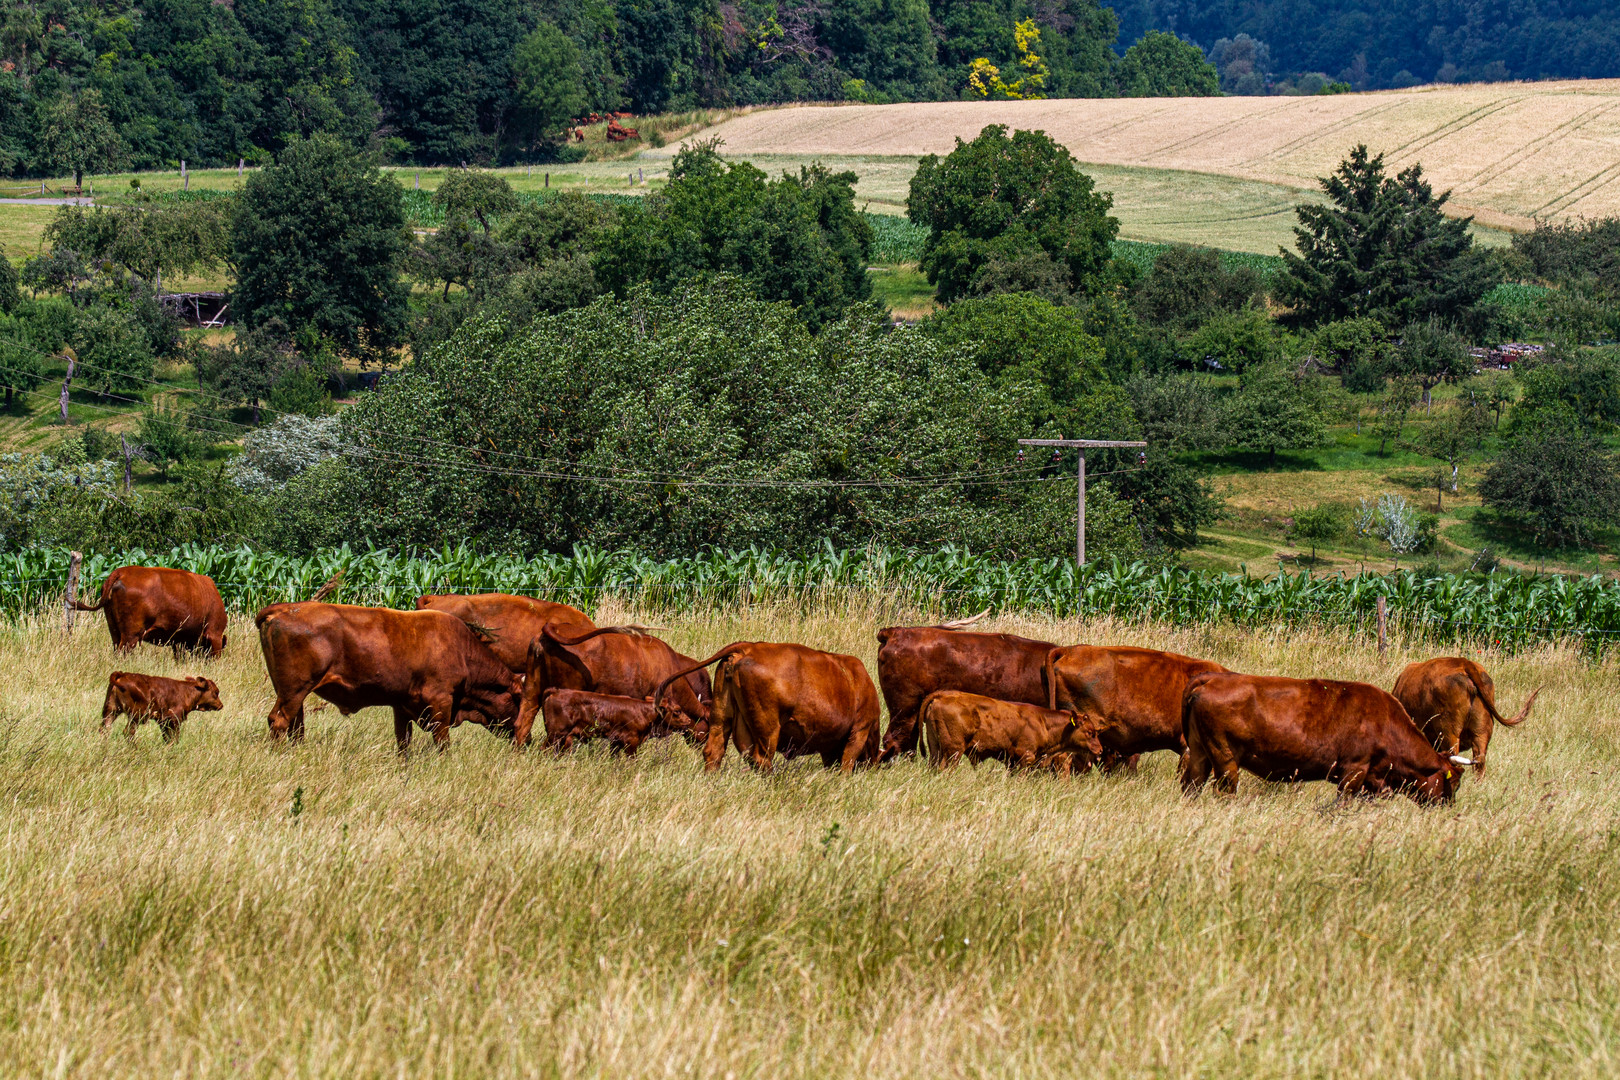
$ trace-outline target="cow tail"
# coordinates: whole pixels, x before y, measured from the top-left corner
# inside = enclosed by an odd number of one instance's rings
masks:
[[[1048,692],[1048,707],[1053,710],[1057,710],[1057,688],[1055,666],[1057,656],[1061,650],[1057,647],[1048,651],[1044,663],[1044,671]]]
[[[1517,726],[1528,718],[1535,700],[1539,694],[1541,687],[1536,688],[1529,697],[1523,707],[1517,715],[1511,718],[1504,717],[1499,713],[1494,700],[1494,693],[1491,685],[1482,681],[1480,677],[1481,672],[1477,664],[1470,664],[1467,669],[1470,680],[1474,685],[1478,695],[1494,721],[1507,726]]]
[[[102,610],[105,604],[104,599],[94,604],[87,604],[75,598],[70,601],[73,610],[91,612]]]
[[[670,675],[659,684],[653,696],[654,707],[660,705],[669,686],[688,675],[704,668],[741,650],[748,643],[742,642],[735,642],[726,646],[708,658],[694,663]]]
[[[556,634],[552,625],[548,623],[541,631],[541,635],[566,648],[576,646],[601,635],[610,634],[624,634],[632,636],[647,636],[649,631],[656,628],[633,624],[617,625],[597,628],[577,638],[565,639]]]
[[[932,742],[927,729],[927,720],[930,705],[935,698],[947,691],[941,690],[936,690],[929,693],[924,699],[919,707],[917,717],[917,740],[916,755],[921,760],[927,760],[928,745]]]

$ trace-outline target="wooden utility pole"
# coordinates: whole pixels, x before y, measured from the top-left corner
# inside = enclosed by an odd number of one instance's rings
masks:
[[[79,573],[82,560],[82,553],[73,550],[70,554],[70,563],[67,578],[65,598],[65,629],[70,632],[73,626],[74,604],[77,597]]]
[[[63,382],[59,400],[61,419],[63,426],[69,425],[69,414],[68,409],[70,397],[70,387],[74,376],[76,365],[76,353],[69,347],[64,346],[61,354],[67,361],[67,369]]]
[[[1148,443],[1141,441],[1093,440],[1061,439],[1019,439],[1020,445],[1049,446],[1063,448],[1076,448],[1078,452],[1077,481],[1077,527],[1076,556],[1078,566],[1085,565],[1085,530],[1086,450],[1090,448],[1145,448]]]

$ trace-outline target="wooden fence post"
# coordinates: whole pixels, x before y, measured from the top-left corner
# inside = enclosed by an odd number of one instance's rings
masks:
[[[1385,595],[1378,595],[1376,609],[1378,645],[1379,652],[1381,659],[1385,656],[1387,649],[1387,607]]]
[[[70,565],[68,570],[65,600],[65,631],[72,631],[74,613],[74,603],[77,597],[78,580],[82,558],[82,553],[73,550],[70,554]]]

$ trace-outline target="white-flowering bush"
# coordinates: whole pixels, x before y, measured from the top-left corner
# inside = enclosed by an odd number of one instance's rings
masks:
[[[84,491],[96,495],[112,496],[117,494],[120,481],[119,467],[112,461],[85,462],[81,443],[68,443],[71,451],[65,455],[11,453],[0,455],[0,549],[10,550],[28,543],[39,509],[60,494]]]
[[[243,451],[233,462],[230,469],[231,479],[245,491],[267,492],[278,488],[320,462],[341,455],[347,447],[337,416],[312,418],[288,413],[273,423],[246,435],[243,441]]]

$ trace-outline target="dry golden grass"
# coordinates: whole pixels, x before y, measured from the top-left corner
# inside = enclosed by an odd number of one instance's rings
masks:
[[[1412,90],[1331,96],[918,103],[898,105],[788,108],[741,117],[714,128],[730,154],[911,155],[949,152],[956,137],[969,139],[988,123],[1046,130],[1083,162],[1217,174],[1294,187],[1311,187],[1361,141],[1399,168],[1420,161],[1437,189],[1454,189],[1454,207],[1495,228],[1526,228],[1533,217],[1561,218],[1620,214],[1620,80],[1426,86]]]
[[[732,755],[721,774],[705,777],[692,750],[668,741],[628,761],[590,750],[565,759],[518,755],[480,729],[457,729],[449,753],[397,761],[384,714],[313,713],[304,746],[270,746],[262,726],[271,697],[250,625],[237,621],[220,661],[179,664],[156,648],[116,661],[98,622],[65,639],[53,620],[0,628],[0,794],[6,825],[0,860],[0,1074],[22,1076],[1213,1076],[1612,1076],[1620,1065],[1620,798],[1614,664],[1594,668],[1558,646],[1515,658],[1483,655],[1508,706],[1545,683],[1533,721],[1496,739],[1490,778],[1465,784],[1455,807],[1425,811],[1403,799],[1335,805],[1330,788],[1245,785],[1239,797],[1181,802],[1165,754],[1132,779],[1011,777],[997,765],[936,775],[914,762],[842,777],[802,763],[754,776]],[[1141,642],[1214,657],[1243,670],[1367,678],[1386,686],[1419,648],[1397,642],[1387,658],[1341,638],[1007,619],[995,627],[1069,640]],[[858,600],[809,611],[658,613],[677,647],[700,654],[735,637],[800,640],[874,659],[874,629],[894,615]],[[134,744],[96,731],[105,673],[113,666],[165,674],[204,669],[221,683],[228,710],[193,717],[178,745],[163,746],[148,725]]]

